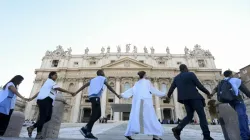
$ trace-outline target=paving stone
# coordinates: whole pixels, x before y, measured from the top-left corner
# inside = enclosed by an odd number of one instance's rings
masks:
[[[124,135],[127,126],[126,122],[125,124],[122,124],[103,133],[97,135],[97,137],[101,140],[109,140],[107,139],[114,140],[125,140]],[[203,136],[201,130],[197,130],[186,128],[188,129],[184,129],[181,136],[182,140],[202,140],[203,138]],[[175,140],[175,138],[174,138],[171,130],[172,128],[172,126],[166,125],[164,125],[165,132],[163,136],[162,137],[163,140]],[[223,134],[220,132],[211,132],[212,137],[216,140],[224,140]],[[138,135],[133,136],[134,139],[143,140],[151,140],[153,136],[149,136],[140,134]],[[196,127],[198,126],[194,126],[192,127]],[[217,127],[219,127],[218,125]]]
[[[127,123],[102,124],[97,123],[94,127],[94,132],[93,132],[99,139],[100,140],[126,140],[124,136],[125,131],[127,126]],[[56,140],[75,140],[84,139],[84,137],[80,134],[79,129],[80,128],[78,124],[77,123],[75,128],[73,124],[68,128],[67,127],[61,128],[59,136],[60,138]],[[182,132],[181,136],[182,140],[202,140],[203,138],[199,125],[188,125]],[[223,133],[222,135],[221,127],[218,125],[214,126],[209,126],[210,128],[212,137],[216,140],[224,140]],[[163,125],[163,126],[165,130],[164,136],[162,136],[162,140],[175,140],[172,133],[171,129],[177,125]],[[151,140],[153,136],[149,136],[140,134],[132,137],[136,139],[137,140]],[[3,138],[1,139],[8,140],[34,140],[34,137],[33,139],[29,138]],[[49,140],[54,140],[52,139],[46,139]],[[67,133],[64,132],[67,131]],[[97,132],[99,131],[100,133]]]

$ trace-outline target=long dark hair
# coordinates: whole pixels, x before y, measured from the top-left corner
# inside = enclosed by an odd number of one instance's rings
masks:
[[[23,79],[24,81],[24,79],[21,75],[17,75],[14,77],[8,82],[3,86],[4,91],[8,83],[12,82],[15,86],[16,87],[20,84]]]

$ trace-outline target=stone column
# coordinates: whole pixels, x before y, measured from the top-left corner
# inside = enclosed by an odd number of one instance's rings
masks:
[[[49,122],[44,125],[42,132],[43,137],[46,138],[50,138],[54,139],[58,138],[60,128],[61,124],[63,118],[64,108],[66,104],[66,103],[64,99],[62,94],[57,94],[54,105],[51,119]]]
[[[238,126],[239,124],[238,120],[238,116],[234,109],[228,104],[217,103],[216,105],[216,109],[218,114],[220,124],[222,128],[222,131],[224,135],[225,140],[240,140],[240,130]]]
[[[177,95],[178,97],[177,93],[177,89],[175,89],[173,93],[174,104],[175,110],[175,115],[176,119],[179,119],[177,118],[182,119],[181,116],[180,107],[178,106],[180,106],[178,102]]]
[[[34,116],[31,116],[35,114],[31,112],[34,112],[34,110],[32,110],[32,106],[35,105],[36,105],[36,100],[34,100],[29,102],[28,102],[25,108],[25,118],[28,119],[32,119],[33,117]],[[30,94],[30,97],[32,97],[38,92],[39,92],[41,85],[42,87],[43,81],[44,80],[38,81],[35,80],[34,83],[33,87]]]
[[[118,77],[116,78],[116,82],[115,87],[116,85],[116,90],[117,94],[120,94],[120,77]],[[114,119],[115,121],[119,121],[120,116],[119,113],[120,112],[114,112]],[[115,104],[119,104],[120,100],[119,98],[115,97]]]
[[[161,115],[160,101],[159,97],[157,96],[155,96],[155,106],[156,114],[158,118],[158,119],[162,120]],[[154,87],[158,89],[159,89],[158,82],[157,84],[158,80],[158,79],[155,78],[154,81]]]
[[[110,120],[112,120],[113,114],[112,107],[111,109],[110,116]]]
[[[175,119],[174,110],[175,109],[171,108],[171,117],[174,121]]]
[[[212,119],[211,115],[208,109],[208,103],[209,99],[207,99],[207,94],[206,96],[205,94],[201,92],[201,94],[205,95],[205,97],[204,95],[205,101],[207,106],[205,107],[204,108],[206,114],[206,118],[208,119]],[[211,93],[212,91],[212,87],[213,81],[208,81],[210,82],[205,83],[207,82],[204,83],[205,88]]]
[[[107,98],[107,88],[105,85],[103,88],[103,91],[101,99],[101,117],[106,117],[106,112]]]
[[[4,137],[19,137],[19,136],[21,132],[22,127],[25,120],[25,117],[23,113],[18,111],[14,111],[12,114],[10,119],[9,124],[6,131],[4,135]]]
[[[79,123],[82,123],[82,118],[83,110],[84,109],[80,108],[80,114]]]
[[[78,119],[79,115],[81,102],[81,99],[82,91],[79,93],[74,97],[72,98],[75,98],[75,102],[73,104],[71,118],[71,122],[74,123],[78,122],[79,121],[79,117]],[[78,84],[78,89],[82,87],[83,86],[83,82],[81,79]]]
[[[121,112],[120,115],[120,120],[123,121],[123,112]]]
[[[164,116],[163,109],[161,109],[161,119],[162,117],[161,122],[164,118]]]

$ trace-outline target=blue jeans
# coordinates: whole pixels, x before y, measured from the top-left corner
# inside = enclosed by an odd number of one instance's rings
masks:
[[[246,113],[246,107],[243,101],[235,101],[229,104],[234,108],[234,109],[237,113],[238,115],[238,119],[240,131],[241,139],[244,140],[249,140],[250,136],[250,133],[248,123],[248,117]]]

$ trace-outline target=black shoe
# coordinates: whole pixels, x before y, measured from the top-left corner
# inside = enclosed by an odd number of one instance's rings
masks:
[[[133,137],[129,136],[124,136],[129,140],[135,140],[131,138]]]
[[[180,135],[180,130],[177,128],[172,128],[172,133],[173,131],[174,136],[177,140],[181,140]]]
[[[204,137],[204,139],[202,140],[215,140],[213,138],[209,136],[210,137]]]
[[[81,133],[85,138],[87,134],[87,129],[84,127],[83,126],[80,130]]]
[[[36,140],[39,139],[44,139],[44,138],[41,133],[42,132],[38,133],[37,134],[35,138]]]
[[[155,140],[162,140],[164,139],[158,138],[159,139],[154,138],[152,139]]]
[[[99,139],[95,137],[92,133],[88,133],[85,137],[85,138],[93,140],[97,140]]]

